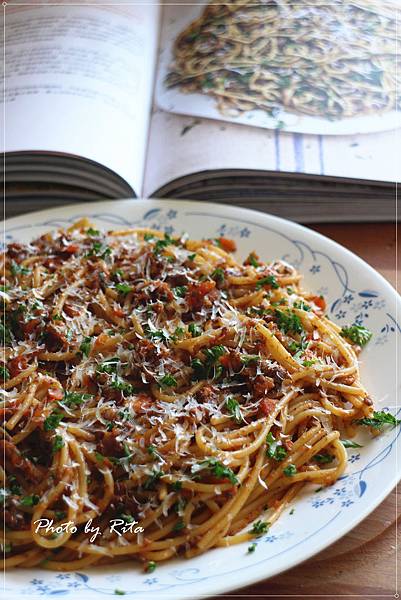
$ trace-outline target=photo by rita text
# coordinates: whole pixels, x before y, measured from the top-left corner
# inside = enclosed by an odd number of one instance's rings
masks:
[[[42,518],[35,521],[34,522],[36,533],[59,535],[65,533],[75,534],[78,530],[78,528],[73,521],[68,521],[55,524],[53,519]],[[128,533],[133,534],[139,534],[144,532],[144,528],[140,526],[138,521],[134,520],[128,523],[127,521],[121,518],[114,518],[109,521],[107,531],[111,533],[114,533],[121,537]],[[98,537],[102,535],[103,533],[99,526],[93,525],[93,519],[89,519],[85,524],[83,532],[86,534],[90,535],[89,540],[93,544]]]

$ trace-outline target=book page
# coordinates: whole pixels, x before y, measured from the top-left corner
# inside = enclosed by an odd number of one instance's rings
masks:
[[[78,5],[37,5],[24,2],[24,6],[7,5],[5,12],[6,60],[5,87],[5,146],[2,151],[43,151],[76,155],[100,163],[118,174],[140,195],[142,191],[143,175],[158,34],[159,7],[150,3],[136,6],[131,3],[105,6],[87,5],[83,2]]]
[[[396,154],[400,144],[396,129],[401,123],[395,91],[395,45],[391,37],[396,11],[368,0],[352,3],[340,2],[301,7],[286,0],[281,0],[273,5],[256,7],[250,2],[231,4],[229,9],[204,2],[195,6],[166,6],[163,11],[160,51],[145,181],[145,193],[150,194],[173,179],[195,172],[220,169],[249,169],[331,176],[361,180],[392,181],[397,179]],[[384,49],[374,47],[376,31],[381,44],[387,44]],[[278,48],[270,40],[287,40],[288,44]],[[353,31],[357,22],[361,28],[365,19],[368,23],[364,31]],[[326,22],[332,39],[325,39],[323,33]],[[336,69],[336,77],[330,75]]]

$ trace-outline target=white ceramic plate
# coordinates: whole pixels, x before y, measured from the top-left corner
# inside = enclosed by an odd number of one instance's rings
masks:
[[[166,10],[166,16],[160,50],[158,74],[156,82],[155,97],[159,107],[169,112],[224,121],[269,129],[282,128],[287,132],[322,135],[351,135],[391,130],[401,126],[401,120],[395,110],[378,114],[370,114],[335,120],[331,120],[317,116],[311,116],[282,111],[274,117],[270,116],[267,112],[258,109],[247,111],[236,117],[221,114],[217,107],[217,99],[206,94],[196,93],[183,93],[178,86],[171,88],[167,88],[164,82],[173,62],[173,42],[182,31],[193,21],[199,17],[204,7],[198,3],[192,6],[168,6]]]
[[[127,200],[84,204],[35,213],[13,219],[6,223],[6,240],[27,241],[50,229],[68,225],[83,216],[89,216],[98,227],[108,229],[129,226],[146,226],[177,235],[187,231],[192,238],[227,236],[236,240],[242,258],[254,248],[263,259],[284,258],[301,270],[305,277],[305,287],[328,298],[329,317],[340,324],[363,323],[373,331],[374,336],[362,354],[362,379],[379,409],[388,408],[396,415],[397,375],[401,370],[397,347],[401,334],[401,326],[397,318],[401,305],[400,298],[389,284],[362,260],[329,239],[294,223],[252,211],[206,203],[163,200]],[[13,570],[6,574],[5,598],[17,599],[62,596],[90,600],[113,596],[116,589],[123,590],[128,598],[157,599],[167,597],[179,600],[223,593],[277,574],[312,556],[334,542],[349,531],[371,512],[391,490],[401,476],[401,460],[396,460],[400,428],[390,429],[375,439],[363,438],[363,449],[349,449],[349,465],[345,475],[329,488],[316,492],[316,486],[310,486],[294,504],[294,514],[287,510],[265,536],[259,539],[255,553],[247,553],[248,544],[213,550],[202,556],[190,560],[178,559],[158,566],[153,574],[144,574],[136,562],[119,566],[88,569],[78,573],[55,573],[39,569]]]

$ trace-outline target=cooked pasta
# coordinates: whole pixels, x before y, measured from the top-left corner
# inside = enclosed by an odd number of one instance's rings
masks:
[[[279,260],[266,264],[253,252],[241,265],[234,257],[235,243],[228,239],[194,241],[186,237],[174,238],[149,229],[98,232],[85,218],[66,230],[48,233],[29,244],[9,243],[3,258],[2,375],[4,386],[1,408],[3,418],[2,465],[6,566],[24,567],[39,565],[56,570],[68,570],[137,558],[151,571],[156,563],[181,553],[189,558],[212,548],[252,540],[270,527],[306,483],[328,486],[344,472],[348,459],[341,435],[354,436],[358,420],[367,425],[372,419],[373,405],[359,378],[357,353],[371,335],[361,327],[342,330],[325,316],[325,299],[302,290],[301,276],[291,265]]]
[[[335,0],[326,4],[316,0],[295,3],[290,0],[255,1],[251,0],[238,0],[219,5],[207,5],[197,20],[193,21],[178,37],[174,45],[174,62],[166,80],[167,87],[179,86],[182,91],[188,93],[199,92],[213,96],[221,113],[233,116],[255,109],[260,109],[274,116],[284,109],[288,112],[337,119],[393,110],[400,105],[396,93],[397,52],[396,10],[395,6],[371,0]]]

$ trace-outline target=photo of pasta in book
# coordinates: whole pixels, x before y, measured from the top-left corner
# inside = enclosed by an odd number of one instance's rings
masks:
[[[163,84],[175,96],[175,109],[179,112],[184,108],[182,96],[186,94],[192,101],[194,114],[200,109],[203,116],[236,120],[243,115],[248,124],[265,127],[276,127],[297,125],[307,132],[311,123],[310,119],[291,119],[294,115],[316,118],[326,121],[351,120],[350,128],[359,127],[358,120],[369,115],[376,116],[394,112],[398,106],[396,95],[397,76],[396,31],[395,13],[374,0],[347,2],[340,0],[326,4],[315,1],[296,3],[286,0],[256,3],[249,0],[243,0],[222,5],[208,4],[202,8],[196,7],[199,16],[188,23],[176,36],[171,51],[171,61]],[[199,94],[211,101],[198,107]],[[375,125],[366,120],[362,126],[367,131]],[[187,12],[181,7],[181,14]]]

